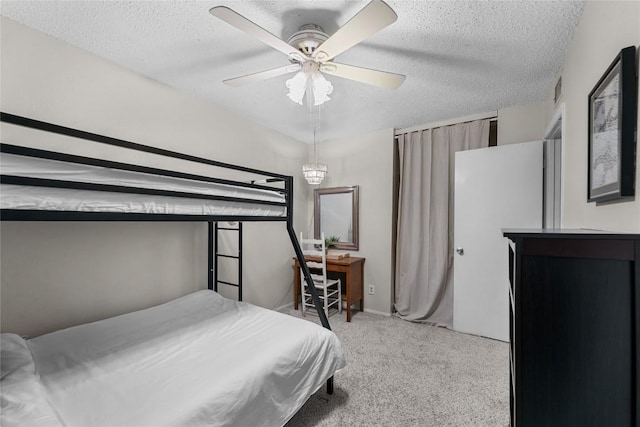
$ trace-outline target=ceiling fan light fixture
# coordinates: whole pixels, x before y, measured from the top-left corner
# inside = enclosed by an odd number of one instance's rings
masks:
[[[333,86],[317,72],[321,71],[339,77],[385,88],[395,89],[400,86],[405,79],[404,75],[343,64],[333,63],[334,58],[396,21],[398,16],[383,0],[372,0],[333,34],[329,35],[317,24],[304,24],[286,42],[243,16],[225,6],[217,6],[210,9],[211,14],[238,29],[256,38],[265,44],[285,54],[293,65],[286,66],[225,80],[224,83],[234,86],[239,86],[257,81],[269,79],[302,69],[303,74],[298,74],[287,81],[288,97],[302,106],[305,95],[309,97],[308,103],[311,108],[311,96],[315,97],[313,105],[317,106],[331,99],[327,96],[333,92]]]
[[[325,102],[330,100],[328,95],[332,93],[333,89],[333,85],[320,73],[317,71],[310,73],[303,71],[298,72],[293,78],[286,80],[286,86],[289,90],[287,96],[294,102],[303,105],[303,99],[308,90],[310,90],[313,96],[315,106],[321,105]]]

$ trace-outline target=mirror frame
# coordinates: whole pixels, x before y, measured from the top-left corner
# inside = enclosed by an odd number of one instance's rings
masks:
[[[314,238],[319,239],[321,235],[320,227],[321,221],[321,197],[324,195],[347,193],[351,194],[352,198],[352,242],[340,242],[332,246],[337,249],[350,250],[359,250],[359,228],[358,224],[359,212],[359,188],[356,184],[356,186],[314,189]]]

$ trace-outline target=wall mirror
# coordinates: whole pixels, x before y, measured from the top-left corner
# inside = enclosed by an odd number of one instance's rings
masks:
[[[352,186],[348,187],[342,187],[319,189],[314,189],[314,234],[316,239],[320,238],[323,231],[326,239],[332,236],[339,236],[339,242],[333,245],[334,248],[348,250],[358,250],[358,186]]]

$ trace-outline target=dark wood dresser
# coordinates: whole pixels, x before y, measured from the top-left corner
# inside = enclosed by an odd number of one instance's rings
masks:
[[[640,345],[638,334],[640,327],[640,234],[624,234],[587,230],[532,230],[506,229],[502,231],[509,240],[510,312],[511,426],[640,426],[640,393],[639,389]]]

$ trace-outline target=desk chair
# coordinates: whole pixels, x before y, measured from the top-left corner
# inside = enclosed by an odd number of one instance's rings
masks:
[[[328,279],[326,268],[326,253],[324,233],[322,233],[320,239],[304,239],[301,232],[300,238],[300,242],[304,256],[312,256],[320,258],[322,262],[314,261],[305,261],[306,265],[310,269],[312,278],[323,306],[326,316],[329,317],[329,307],[336,305],[340,314],[342,310],[341,296],[342,292],[340,279]],[[302,268],[300,274],[301,279],[300,281],[302,301],[302,315],[305,316],[307,307],[315,308],[310,294]]]

